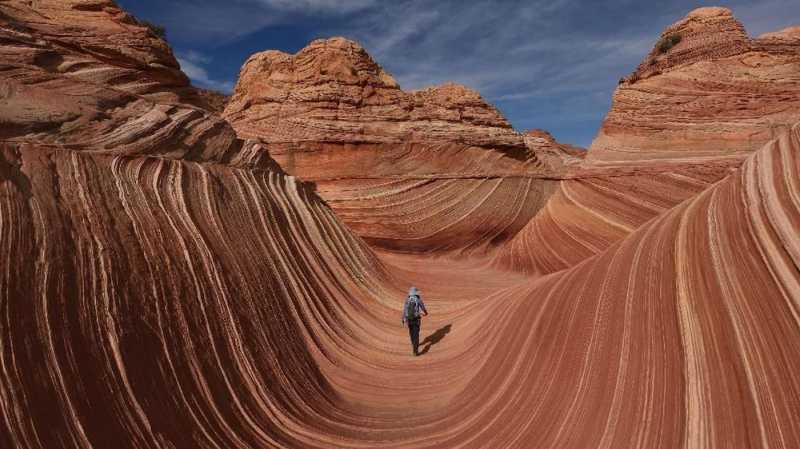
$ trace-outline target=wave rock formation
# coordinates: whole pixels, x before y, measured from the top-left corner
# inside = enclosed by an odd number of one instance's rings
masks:
[[[545,130],[519,134],[473,90],[452,84],[406,93],[358,44],[339,38],[315,41],[293,56],[268,50],[245,62],[234,95],[219,115],[222,100],[191,87],[167,44],[110,0],[0,0],[0,448],[477,448],[500,447],[583,448],[800,448],[800,123],[797,100],[800,47],[796,27],[750,39],[726,8],[701,8],[669,28],[664,37],[680,32],[683,39],[665,54],[656,48],[616,92],[611,111],[589,152],[556,142]],[[404,290],[412,283],[421,288],[432,315],[423,322],[423,356],[412,358],[399,318]]]

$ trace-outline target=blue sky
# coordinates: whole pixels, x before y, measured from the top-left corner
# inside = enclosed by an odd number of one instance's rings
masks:
[[[607,111],[618,79],[631,72],[652,47],[662,30],[696,7],[717,5],[730,7],[752,36],[800,24],[800,0],[737,0],[723,4],[718,2],[615,0],[600,1],[580,0],[475,1],[457,0],[337,0],[117,0],[120,5],[138,17],[166,26],[169,39],[184,69],[196,85],[226,91],[233,89],[240,67],[250,54],[272,48],[294,53],[317,37],[344,36],[360,42],[380,65],[395,77],[404,90],[416,89],[451,80],[477,89],[485,99],[497,106],[517,129],[544,128],[562,142],[589,146]]]

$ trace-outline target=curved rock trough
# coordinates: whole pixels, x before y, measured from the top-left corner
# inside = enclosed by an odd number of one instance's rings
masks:
[[[230,102],[192,88],[166,44],[112,2],[104,0],[0,0],[0,448],[528,448],[800,448],[800,118],[797,101],[800,47],[796,28],[750,39],[728,9],[706,8],[692,12],[663,34],[682,33],[682,40],[664,55],[656,49],[617,89],[611,111],[589,152],[559,143],[541,129],[521,135],[475,91],[453,84],[407,93],[358,44],[339,38],[315,41],[295,55],[271,51],[254,55],[245,65]],[[422,356],[413,358],[399,316],[405,289],[412,283],[421,289],[431,314],[422,325]],[[670,115],[646,107],[657,96]]]

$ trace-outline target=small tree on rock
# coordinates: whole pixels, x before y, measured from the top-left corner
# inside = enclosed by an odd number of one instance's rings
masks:
[[[163,26],[144,20],[138,19],[139,23],[148,28],[153,34],[162,39],[166,39],[166,30]]]
[[[664,54],[680,42],[681,42],[682,38],[681,34],[676,33],[671,35],[661,38],[656,45],[659,54]]]

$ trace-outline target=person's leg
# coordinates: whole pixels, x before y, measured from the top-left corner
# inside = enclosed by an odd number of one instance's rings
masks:
[[[419,351],[419,346],[420,338],[419,338],[421,331],[421,324],[422,320],[421,317],[417,319],[416,334],[415,339],[416,343],[415,347],[417,348],[417,354]]]
[[[409,335],[412,346],[412,350],[413,349],[414,341],[414,322],[413,320],[409,320],[408,322],[407,320],[407,326],[409,331]]]
[[[419,336],[421,320],[419,319],[412,320],[410,328],[411,334],[411,338],[414,356],[418,354]]]

